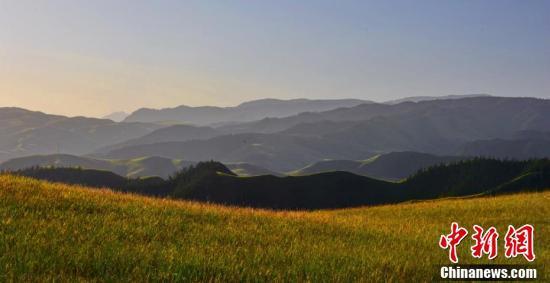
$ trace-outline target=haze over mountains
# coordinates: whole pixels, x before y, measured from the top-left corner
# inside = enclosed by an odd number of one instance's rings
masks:
[[[52,154],[50,155],[36,155],[12,159],[0,164],[0,171],[15,171],[35,167],[60,168],[77,168],[110,171],[124,177],[135,178],[157,176],[163,178],[167,178],[182,169],[198,163],[197,162],[178,159],[172,159],[160,157],[146,157],[131,159],[122,159],[114,160],[102,159],[64,154]],[[250,164],[241,162],[242,163],[229,163],[224,165],[241,177],[248,176],[271,175],[279,176],[283,174]]]
[[[373,156],[373,153],[356,148],[351,147],[346,143],[336,143],[320,138],[278,134],[266,134],[250,133],[248,134],[234,134],[224,135],[204,140],[193,140],[181,142],[165,142],[132,146],[116,149],[103,154],[99,153],[93,155],[101,158],[116,159],[128,159],[138,156],[156,156],[194,160],[219,160],[226,163],[241,162],[252,163],[276,171],[282,172],[296,169],[318,160],[328,159],[363,159]]]
[[[116,112],[104,117],[115,121],[136,122],[149,122],[180,123],[200,125],[207,125],[212,124],[216,125],[259,120],[267,117],[276,118],[290,116],[305,112],[319,112],[342,108],[351,107],[363,104],[375,103],[372,101],[353,99],[326,99],[322,100],[300,99],[283,100],[279,99],[260,99],[242,103],[234,107],[222,107],[204,106],[194,107],[183,105],[172,108],[158,109],[142,108],[137,110],[130,114],[122,112]],[[404,102],[417,102],[431,100],[454,99],[489,96],[484,94],[470,94],[468,95],[452,95],[435,97],[431,96],[405,97],[405,98],[384,102],[381,104],[396,104]]]
[[[256,176],[267,175],[282,176],[286,175],[295,176],[302,176],[337,171],[345,171],[364,176],[386,180],[401,180],[415,173],[421,169],[436,165],[446,164],[471,158],[466,156],[437,156],[423,153],[409,152],[393,152],[386,154],[378,155],[367,160],[356,161],[352,160],[325,160],[313,163],[303,168],[287,172],[278,172],[248,163],[225,163],[226,167],[239,176]],[[53,154],[51,155],[37,155],[12,159],[0,164],[0,171],[15,171],[33,167],[81,168],[110,171],[122,176],[131,178],[142,177],[158,176],[166,179],[177,171],[199,162],[177,159],[173,159],[162,157],[146,157],[131,159],[103,159],[63,154]]]
[[[129,114],[125,112],[121,111],[117,111],[119,112],[114,112],[108,115],[103,116],[102,119],[108,119],[112,120],[116,122],[120,122],[124,120]]]
[[[247,162],[276,171],[283,172],[306,166],[311,163],[325,159],[350,160],[359,160],[368,159],[376,154],[398,151],[414,151],[442,155],[466,154],[463,149],[467,144],[475,141],[508,137],[523,131],[546,133],[550,131],[550,100],[526,98],[474,97],[458,99],[424,101],[416,103],[406,102],[394,105],[378,104],[373,103],[315,113],[309,112],[283,118],[268,118],[257,121],[219,127],[215,129],[218,133],[215,137],[202,140],[167,141],[162,139],[157,143],[127,146],[108,151],[97,152],[98,156],[105,158],[133,158],[141,154],[146,155],[197,160],[218,160],[224,162]],[[527,148],[522,156],[537,157],[545,153]]]
[[[38,154],[53,153],[85,154],[102,147],[142,136],[163,126],[154,124],[138,123],[117,123],[110,120],[81,117],[68,117],[53,115],[17,108],[0,108],[0,161],[16,157]]]
[[[305,112],[316,112],[329,110],[337,108],[354,106],[365,103],[371,103],[368,101],[353,99],[331,100],[320,100],[298,99],[287,100],[271,99],[263,99],[243,103],[234,107],[214,107],[210,106],[196,107],[192,107],[183,105],[175,108],[160,109],[160,110],[144,108],[138,110],[129,115],[124,121],[127,122],[155,122],[176,121],[182,123],[201,125],[205,125],[219,123],[250,121],[261,119],[267,117],[283,117]]]
[[[326,172],[341,171],[345,171],[360,175],[367,176],[378,179],[397,181],[409,177],[421,169],[437,165],[446,164],[472,158],[467,156],[438,156],[424,153],[412,152],[394,152],[378,155],[366,160],[325,160],[314,163],[300,169],[290,172],[291,175],[299,176],[317,174]]]
[[[0,171],[13,171],[33,167],[61,167],[91,169],[110,171],[119,175],[130,178],[156,176],[166,178],[178,170],[195,163],[193,162],[176,159],[170,159],[158,157],[147,157],[124,160],[109,160],[63,154],[54,154],[50,155],[37,155],[12,159],[0,164]]]
[[[165,142],[182,141],[207,139],[212,138],[224,133],[213,128],[204,126],[180,125],[173,125],[158,129],[138,138],[132,139],[103,148],[99,151],[104,152],[108,152],[113,150],[132,146],[152,144]]]
[[[176,160],[187,162],[215,160],[230,164],[246,164],[248,171],[259,172],[308,174],[320,172],[325,167],[331,170],[344,170],[365,175],[372,174],[373,168],[366,173],[360,168],[370,168],[362,160],[393,152],[425,153],[435,157],[427,159],[438,161],[449,161],[445,158],[481,156],[522,159],[549,156],[550,130],[550,99],[494,97],[480,95],[438,98],[407,98],[402,102],[375,103],[361,100],[282,100],[268,99],[249,102],[235,107],[181,107],[159,110],[137,110],[120,123],[105,119],[51,115],[15,108],[0,108],[0,162],[19,157],[49,154],[67,154],[100,160],[138,160],[150,157],[159,158],[166,164]],[[383,178],[398,179],[410,173],[403,164],[389,176],[377,175]],[[397,160],[404,162],[411,159],[402,154]],[[125,176],[124,169],[108,169]],[[168,176],[161,169],[158,176]],[[424,160],[419,155],[412,159]],[[149,122],[132,122],[142,119]]]
[[[491,95],[487,94],[467,94],[465,95],[457,95],[435,96],[414,96],[397,99],[393,100],[385,101],[384,104],[391,104],[389,105],[398,104],[404,102],[416,102],[432,100],[438,100],[459,99],[463,98],[482,97],[488,97]]]

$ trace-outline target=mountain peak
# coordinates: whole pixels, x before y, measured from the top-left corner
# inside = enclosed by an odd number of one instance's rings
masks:
[[[388,101],[382,103],[387,104],[391,104],[389,105],[397,104],[405,102],[417,102],[435,100],[441,100],[460,99],[465,98],[486,97],[492,97],[490,96],[492,95],[480,93],[482,94],[472,94],[456,95],[434,96],[416,96],[406,97]]]
[[[124,120],[129,114],[125,112],[121,111],[117,111],[107,115],[103,116],[102,119],[108,119],[116,122],[120,122]]]

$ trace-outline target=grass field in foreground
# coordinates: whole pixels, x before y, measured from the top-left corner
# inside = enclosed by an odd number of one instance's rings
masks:
[[[470,235],[459,247],[459,263],[489,263],[486,259],[475,259],[469,254],[471,225],[496,226],[501,234],[499,241],[499,255],[494,263],[528,263],[522,258],[506,259],[503,254],[503,238],[508,224],[519,226],[528,223],[535,225],[535,264],[539,269],[540,277],[550,262],[549,211],[550,192],[479,198],[444,200],[373,207],[311,212],[282,212],[226,207],[182,201],[165,200],[42,182],[25,178],[2,175],[0,179],[0,281],[158,281],[210,280],[215,281],[262,281],[266,280],[289,281],[426,281],[438,278],[439,270],[436,265],[449,263],[447,252],[437,246],[440,235],[449,233],[451,221],[456,221],[470,231]]]

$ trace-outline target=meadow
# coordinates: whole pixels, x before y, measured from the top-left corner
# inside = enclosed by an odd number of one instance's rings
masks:
[[[0,281],[59,281],[63,282],[92,281],[106,282],[179,281],[340,281],[430,281],[439,278],[438,265],[449,264],[447,251],[438,247],[439,236],[450,232],[450,225],[454,220],[472,232],[472,225],[495,226],[501,234],[498,257],[494,261],[473,258],[469,253],[470,235],[459,247],[460,264],[488,263],[525,264],[524,258],[506,259],[503,255],[503,238],[508,224],[519,226],[529,223],[535,225],[535,253],[537,258],[533,264],[541,270],[550,263],[549,208],[550,192],[526,193],[489,197],[447,199],[348,209],[312,211],[276,211],[230,207],[186,201],[154,198],[67,185],[49,183],[21,177],[0,174]]]

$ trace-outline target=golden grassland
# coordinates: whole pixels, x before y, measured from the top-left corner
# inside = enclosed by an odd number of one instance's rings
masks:
[[[528,223],[535,225],[535,265],[542,274],[550,259],[549,215],[550,192],[464,199],[454,199],[372,207],[308,212],[277,212],[265,210],[226,207],[192,202],[152,198],[38,181],[26,178],[3,175],[0,179],[0,281],[263,281],[428,281],[439,278],[439,264],[450,264],[446,252],[437,246],[440,235],[449,233],[451,221],[455,221],[472,231],[471,225],[496,226],[501,234],[498,258],[491,263],[528,263],[523,258],[507,259],[503,256],[503,238],[508,224],[519,226]],[[473,259],[469,253],[471,241],[469,237],[459,247],[459,263],[490,263],[485,259]]]

